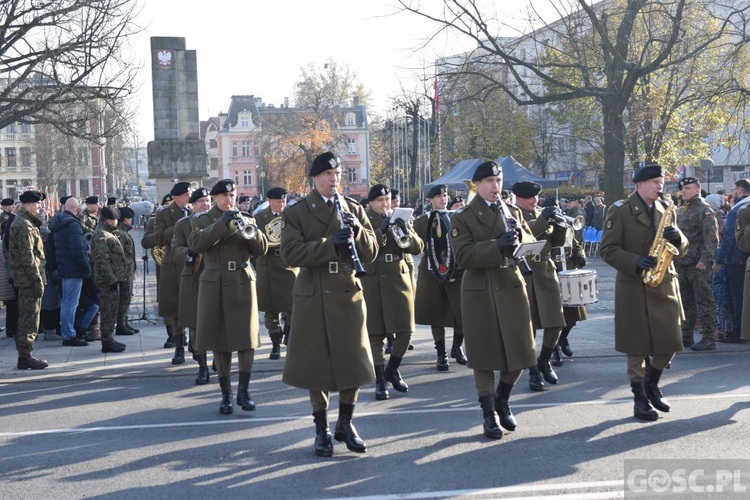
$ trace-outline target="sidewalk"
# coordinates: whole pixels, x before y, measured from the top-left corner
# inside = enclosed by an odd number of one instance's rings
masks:
[[[16,368],[17,356],[14,340],[0,333],[0,383],[71,379],[137,377],[187,376],[194,377],[197,373],[197,365],[186,351],[186,363],[178,366],[171,365],[173,350],[163,348],[166,332],[163,322],[156,315],[156,283],[153,264],[149,257],[149,272],[145,281],[145,308],[144,301],[142,249],[139,244],[142,232],[139,228],[130,232],[136,242],[139,266],[134,287],[134,294],[130,315],[133,326],[140,329],[140,333],[132,336],[116,336],[117,340],[127,345],[126,352],[114,354],[102,354],[100,342],[94,342],[86,347],[63,347],[60,341],[46,342],[40,334],[35,343],[35,356],[47,360],[50,366],[43,370],[20,370]],[[575,355],[565,361],[574,363],[589,357],[624,356],[614,350],[614,270],[604,263],[596,256],[591,256],[586,269],[596,270],[598,279],[599,302],[588,306],[589,320],[580,323],[571,331],[570,342]],[[413,338],[415,349],[406,353],[404,365],[433,365],[436,357],[429,326],[418,326]],[[261,324],[261,347],[256,352],[253,372],[280,372],[283,368],[283,362],[286,350],[282,345],[282,360],[268,360],[271,345],[265,329]],[[750,344],[733,345],[717,343],[717,349],[712,354],[750,350]],[[5,311],[1,311],[0,324],[4,324]],[[144,311],[149,321],[135,319],[143,317]],[[687,349],[685,355],[699,354]],[[537,341],[541,343],[541,333],[537,332]]]

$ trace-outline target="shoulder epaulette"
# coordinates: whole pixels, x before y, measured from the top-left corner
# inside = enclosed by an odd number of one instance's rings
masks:
[[[356,205],[360,205],[360,204],[356,199],[346,196],[343,197],[349,202],[351,202],[355,204]]]
[[[628,200],[619,200],[613,203],[613,205],[617,207],[620,207],[624,205],[627,201]]]

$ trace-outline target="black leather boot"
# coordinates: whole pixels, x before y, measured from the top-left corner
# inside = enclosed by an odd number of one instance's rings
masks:
[[[437,353],[437,360],[436,367],[438,371],[449,371],[449,363],[448,359],[446,355],[445,340],[440,341],[435,341],[435,346]]]
[[[134,335],[136,332],[131,329],[127,328],[126,321],[124,317],[122,317],[117,319],[116,326],[115,335],[121,335],[125,336]]]
[[[553,349],[552,355],[551,359],[550,364],[555,367],[559,367],[563,366],[561,348],[559,345]]]
[[[643,380],[631,381],[631,388],[634,395],[634,416],[637,418],[648,421],[654,421],[658,419],[658,413],[652,408],[646,395]]]
[[[289,338],[290,332],[290,324],[285,322],[285,324],[283,330],[283,343],[285,346],[288,345]]]
[[[344,442],[349,450],[358,453],[363,453],[367,450],[365,442],[361,439],[352,423],[353,412],[356,405],[339,403],[339,417],[335,428],[334,437],[338,442]]]
[[[507,430],[512,431],[516,430],[517,423],[509,405],[509,399],[513,386],[513,385],[500,381],[494,394],[494,406],[500,420],[500,425]]]
[[[175,347],[175,345],[173,337],[173,333],[171,325],[167,324],[165,324],[166,329],[167,333],[167,339],[165,343],[164,344],[164,348],[166,349],[170,349]]]
[[[694,344],[694,332],[692,328],[688,330],[682,330],[682,339],[683,347],[692,347]]]
[[[408,392],[408,385],[404,381],[401,376],[398,369],[403,358],[391,355],[388,364],[385,369],[385,377],[387,381],[391,383],[394,389],[399,392]]]
[[[573,352],[568,340],[568,336],[572,328],[573,327],[567,327],[562,330],[558,344],[563,354],[568,357],[573,357]]]
[[[207,365],[207,356],[204,352],[204,354],[194,354],[194,359],[198,362],[199,368],[198,376],[195,381],[196,385],[207,385],[210,381],[210,377]]]
[[[219,410],[221,414],[232,414],[233,412],[232,396],[233,396],[231,389],[230,378],[228,377],[219,377],[219,382],[222,393],[222,399],[220,405]]]
[[[127,328],[131,330],[135,333],[139,333],[140,331],[139,329],[132,326],[129,320],[129,319],[126,318],[125,323]]]
[[[375,365],[376,385],[376,389],[375,396],[376,400],[389,400],[389,394],[387,389],[387,385],[385,377],[384,368],[385,367],[381,364]]]
[[[394,336],[392,334],[388,334],[387,336],[386,334],[386,343],[385,348],[384,350],[385,354],[391,354],[394,340]]]
[[[533,391],[539,392],[544,391],[544,385],[541,374],[537,366],[529,367],[529,388]]]
[[[184,339],[182,334],[174,335],[175,352],[170,364],[177,365],[184,364],[185,360],[184,351]]]
[[[272,344],[272,350],[269,356],[269,359],[276,360],[280,359],[280,355],[281,333],[279,332],[274,332],[269,334]]]
[[[327,419],[327,411],[324,410],[313,412],[313,414],[316,430],[316,436],[314,444],[315,454],[322,457],[330,457],[333,453],[333,447],[330,430]]]
[[[494,408],[493,395],[487,395],[479,398],[480,405],[483,412],[483,432],[486,437],[493,439],[501,439],[503,435],[501,428],[499,427],[497,415]]]
[[[537,363],[538,368],[547,383],[553,384],[553,385],[558,383],[558,378],[551,366],[550,361],[552,353],[552,349],[547,347],[542,347]]]
[[[451,350],[451,358],[455,359],[459,365],[466,365],[468,361],[464,352],[462,345],[463,345],[464,335],[461,333],[457,333],[456,334],[454,330],[453,342]]]
[[[239,374],[239,379],[237,395],[237,404],[241,407],[243,411],[252,411],[256,409],[256,406],[249,394],[249,390],[250,372],[241,372]]]
[[[662,412],[669,412],[671,407],[667,400],[663,398],[659,385],[660,378],[663,372],[654,368],[649,364],[646,368],[646,375],[644,381],[644,387],[646,396],[654,408]]]

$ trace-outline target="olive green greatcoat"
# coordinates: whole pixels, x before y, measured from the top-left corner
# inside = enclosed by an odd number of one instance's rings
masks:
[[[564,327],[566,326],[562,305],[559,282],[555,264],[551,257],[553,233],[554,229],[545,218],[540,217],[541,210],[537,209],[533,211],[524,210],[519,208],[534,237],[539,241],[545,240],[546,244],[537,260],[530,257],[527,260],[533,272],[525,277],[533,325],[534,329]]]
[[[670,354],[683,350],[681,324],[684,316],[679,291],[679,286],[674,264],[670,264],[663,281],[657,288],[644,285],[641,273],[635,267],[640,257],[648,255],[658,226],[665,212],[665,206],[660,201],[654,204],[654,219],[652,223],[642,200],[635,191],[629,198],[614,203],[608,208],[599,251],[603,260],[617,270],[615,290],[615,347],[617,351],[633,355]],[[687,252],[688,240],[683,235],[679,252]]]
[[[750,210],[748,210],[749,202],[738,210],[736,222],[735,235],[737,247],[743,252],[750,254]],[[750,300],[750,259],[747,260],[745,270],[745,276],[743,292],[743,298],[741,330],[741,338],[745,340],[750,340],[750,318]]]
[[[260,344],[259,335],[259,321],[255,272],[249,263],[251,258],[265,254],[267,250],[267,238],[259,230],[253,239],[247,240],[236,230],[232,231],[222,217],[223,212],[216,206],[192,220],[194,228],[188,238],[188,246],[195,253],[202,253],[204,269],[199,278],[196,351],[232,352],[258,348]],[[229,270],[229,262],[235,262],[236,270]],[[220,265],[220,269],[213,268]]]
[[[181,267],[174,259],[172,255],[171,244],[174,233],[174,227],[179,220],[186,216],[186,212],[179,208],[174,202],[165,209],[158,212],[155,217],[153,236],[157,246],[167,246],[162,262],[159,276],[158,293],[158,315],[164,318],[177,318],[179,306],[179,282]],[[187,210],[187,216],[191,211]]]
[[[384,235],[380,228],[384,217],[368,208],[366,213],[378,243],[378,253],[375,261],[364,266],[368,274],[362,278],[367,309],[367,327],[369,335],[384,335],[388,333],[403,333],[415,331],[414,312],[415,291],[411,273],[404,256],[409,254],[413,255],[421,253],[424,247],[423,241],[411,227],[407,225],[408,234],[411,238],[411,244],[405,249],[400,248],[390,229]]]
[[[414,231],[418,234],[425,244],[425,252],[422,254],[418,269],[415,304],[415,324],[441,326],[451,328],[461,325],[462,318],[460,309],[461,287],[461,278],[454,278],[446,282],[440,282],[429,267],[429,260],[427,254],[427,243],[430,236],[429,219],[429,213],[418,217],[414,223]]]
[[[457,211],[451,218],[451,240],[458,265],[465,270],[462,280],[461,297],[462,317],[469,368],[480,370],[516,371],[536,364],[536,350],[525,282],[518,268],[513,265],[506,266],[506,261],[513,262],[506,254],[501,253],[496,240],[505,230],[501,210],[495,214],[480,196],[475,196],[471,202]],[[522,242],[535,241],[519,210],[513,206],[507,206],[510,213],[519,223]]]
[[[191,262],[186,261],[189,250],[188,240],[196,219],[201,214],[195,214],[179,220],[175,226],[171,245],[173,260],[180,270],[179,291],[178,326],[186,328],[197,328],[197,316],[199,283],[200,275],[203,269],[203,258],[198,254],[191,257]]]
[[[299,268],[288,267],[281,256],[280,245],[270,246],[266,255],[259,257],[256,261],[258,296],[258,306],[260,311],[277,313],[292,311],[292,291]],[[268,236],[266,225],[272,221],[275,217],[271,209],[268,207],[257,215],[256,221],[260,230]]]
[[[317,191],[313,190],[303,199],[283,211],[284,225],[282,231],[282,256],[289,265],[301,267],[293,291],[293,314],[283,380],[287,384],[304,389],[324,391],[337,391],[358,387],[374,380],[374,368],[366,326],[366,308],[361,281],[350,271],[328,273],[329,263],[337,263],[340,268],[352,269],[347,250],[334,247],[332,234],[341,227],[335,207],[330,209]],[[354,200],[342,197],[342,208],[354,215],[362,226],[355,237],[355,246],[362,264],[373,262],[377,253],[377,240],[363,208]]]

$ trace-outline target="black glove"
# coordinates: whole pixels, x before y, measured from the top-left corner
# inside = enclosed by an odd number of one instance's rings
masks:
[[[334,245],[339,246],[347,245],[349,243],[352,236],[352,228],[343,228],[336,231],[333,235],[333,239]]]
[[[240,212],[237,210],[229,210],[225,212],[222,215],[221,219],[227,224],[232,220],[239,216]]]
[[[194,255],[192,251],[193,250],[188,249],[186,253],[185,260],[186,263],[192,263],[194,259]]]
[[[357,217],[352,214],[348,212],[344,212],[344,221],[353,231],[355,237],[358,235],[361,225]]]
[[[390,217],[386,216],[383,220],[380,227],[381,233],[384,234],[387,232],[390,226]]]
[[[582,268],[586,266],[587,260],[584,254],[579,254],[574,257],[574,263],[576,268]]]
[[[498,247],[502,251],[516,246],[518,242],[517,233],[514,231],[507,231],[500,236],[497,240]]]
[[[111,284],[109,288],[109,290],[113,292],[118,290],[118,282],[114,282],[116,283]]]
[[[542,217],[550,222],[554,221],[556,217],[557,207],[555,206],[549,206],[542,209],[541,214]]]
[[[664,230],[663,234],[666,239],[675,246],[679,246],[681,243],[681,236],[678,230],[673,226],[667,226]]]
[[[637,270],[642,272],[652,268],[656,267],[658,261],[655,257],[649,256],[643,256],[639,258],[639,259],[636,265]]]
[[[402,219],[397,219],[394,223],[394,225],[398,226],[402,231],[404,234],[408,234],[408,230],[406,222]]]

